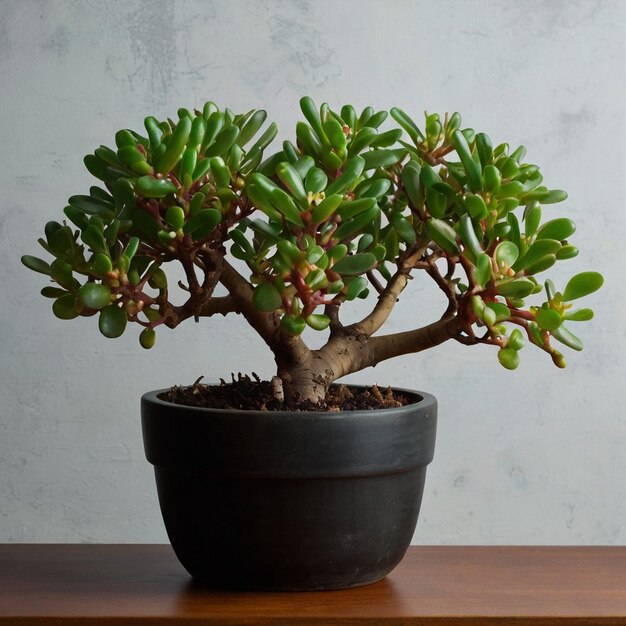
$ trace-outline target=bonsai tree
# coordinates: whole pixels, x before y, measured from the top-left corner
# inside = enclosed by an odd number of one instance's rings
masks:
[[[27,267],[50,277],[54,284],[43,287],[42,295],[52,299],[53,314],[62,319],[97,315],[100,333],[109,338],[121,337],[130,321],[143,328],[138,338],[145,349],[153,346],[159,326],[174,328],[185,320],[240,313],[272,351],[285,397],[318,401],[335,379],[391,358],[431,348],[451,339],[466,345],[486,344],[495,347],[500,365],[515,370],[525,342],[546,352],[558,368],[566,363],[555,342],[580,351],[583,343],[569,330],[570,323],[591,320],[593,313],[589,308],[572,309],[572,302],[600,288],[603,278],[596,272],[578,273],[560,290],[548,279],[542,284],[536,277],[557,263],[575,257],[579,250],[569,242],[576,225],[566,217],[551,217],[542,223],[543,208],[566,199],[566,192],[545,187],[538,166],[526,162],[524,146],[511,150],[505,142],[494,147],[488,135],[463,127],[460,115],[427,114],[421,128],[400,108],[390,110],[395,126],[381,132],[389,113],[368,107],[359,114],[348,104],[337,113],[324,104],[318,109],[308,96],[299,102],[306,121],[297,123],[295,142],[285,141],[278,153],[265,154],[278,132],[273,122],[264,129],[266,111],[258,110],[239,115],[208,102],[201,111],[178,110],[178,121],[145,118],[146,135],[124,129],[115,134],[116,149],[101,146],[84,159],[85,167],[101,182],[84,195],[71,196],[64,210],[68,222],[48,221],[40,244],[54,259],[50,264],[33,256],[21,257]],[[409,281],[419,276],[433,280],[443,293],[445,305],[426,326],[389,334],[381,330]],[[172,262],[182,265],[186,302],[176,305],[171,302],[165,270]],[[359,297],[372,304],[363,319],[345,321],[341,305]],[[324,346],[313,351],[300,336],[306,326],[329,334]],[[226,288],[227,296],[213,295],[218,283]],[[542,295],[536,304],[526,304],[526,298]]]

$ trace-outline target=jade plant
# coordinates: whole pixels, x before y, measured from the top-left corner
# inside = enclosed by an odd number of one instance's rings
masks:
[[[570,324],[592,319],[590,308],[573,309],[574,301],[601,288],[602,276],[589,270],[575,275],[559,290],[551,280],[539,281],[538,275],[579,253],[570,240],[576,228],[571,218],[554,215],[551,205],[566,199],[566,192],[546,187],[538,166],[525,161],[525,147],[494,146],[487,135],[462,126],[461,115],[426,114],[422,128],[403,110],[375,111],[368,106],[359,115],[350,104],[335,112],[325,103],[318,109],[308,96],[299,102],[305,119],[295,128],[295,142],[285,140],[280,150],[267,154],[278,130],[261,109],[238,115],[209,102],[200,110],[179,109],[177,120],[146,117],[144,134],[123,128],[115,136],[116,149],[102,146],[84,158],[85,166],[99,182],[85,195],[73,195],[64,210],[66,222],[48,221],[40,245],[55,259],[50,263],[32,256],[21,257],[27,267],[52,278],[40,293],[51,300],[53,313],[62,320],[96,315],[100,332],[107,338],[121,337],[130,321],[142,328],[138,338],[143,348],[152,348],[159,327],[176,328],[183,320],[239,313],[272,350],[285,397],[318,401],[337,378],[400,355],[419,352],[451,339],[465,345],[486,344],[495,347],[500,365],[515,370],[525,342],[545,351],[559,368],[566,364],[557,344],[581,351],[583,343],[570,331]],[[403,332],[380,332],[406,285],[419,276],[433,280],[445,297],[443,311],[434,313],[432,323]],[[186,278],[177,284],[186,292],[183,304],[172,303],[165,268],[179,263]],[[342,320],[342,304],[360,298],[370,305],[362,319]],[[307,326],[326,335],[326,343],[319,349],[308,348],[301,334]],[[228,295],[213,294],[219,284]]]

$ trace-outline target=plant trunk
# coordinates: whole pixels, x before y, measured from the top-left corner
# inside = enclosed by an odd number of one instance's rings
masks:
[[[328,387],[328,383],[315,373],[312,367],[312,360],[310,356],[304,361],[295,361],[291,356],[276,355],[277,371],[277,375],[282,382],[284,395],[285,399],[294,401],[301,400],[307,400],[315,403],[324,399]]]

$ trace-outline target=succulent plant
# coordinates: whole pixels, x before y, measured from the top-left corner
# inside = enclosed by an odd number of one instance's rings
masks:
[[[269,156],[265,154],[278,132],[275,122],[264,127],[267,112],[259,110],[237,115],[208,101],[201,110],[179,109],[177,121],[145,118],[146,135],[123,128],[115,136],[116,149],[101,146],[84,159],[85,166],[100,182],[86,194],[69,197],[64,222],[48,221],[40,245],[55,259],[50,263],[32,256],[21,257],[27,267],[50,277],[54,284],[42,288],[42,295],[52,299],[53,314],[62,319],[97,315],[100,332],[111,339],[122,335],[130,321],[143,328],[138,338],[145,349],[153,346],[159,326],[175,327],[185,319],[240,312],[273,351],[286,396],[317,400],[337,378],[401,354],[414,353],[452,339],[467,345],[484,344],[495,346],[500,364],[514,370],[525,342],[547,352],[559,368],[566,361],[553,342],[581,351],[582,343],[569,329],[570,323],[590,320],[594,313],[588,308],[572,310],[574,301],[601,288],[603,277],[592,270],[577,274],[559,291],[549,279],[542,284],[536,277],[557,263],[575,257],[579,250],[569,242],[576,226],[568,217],[555,216],[541,222],[545,207],[566,200],[566,192],[545,187],[539,167],[525,161],[524,146],[511,150],[505,142],[494,147],[488,135],[463,127],[460,115],[426,114],[422,130],[402,109],[391,108],[392,127],[380,131],[389,113],[366,107],[359,115],[350,104],[335,111],[306,97],[299,102],[306,121],[297,123],[295,137]],[[445,296],[445,309],[430,325],[403,332],[378,335],[406,285],[417,273],[432,278]],[[186,278],[187,301],[178,306],[169,301],[166,265],[180,262]],[[339,320],[342,303],[367,296],[372,290],[377,296],[366,316],[349,324]],[[308,349],[300,334],[307,326],[319,331],[328,330],[328,340],[320,350]],[[541,294],[543,301],[528,306],[525,299]],[[214,296],[218,283],[226,288],[228,296]]]

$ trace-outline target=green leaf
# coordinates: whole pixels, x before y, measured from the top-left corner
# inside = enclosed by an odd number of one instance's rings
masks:
[[[277,175],[293,196],[304,209],[308,208],[307,192],[306,192],[301,178],[294,166],[287,162],[282,162],[277,167],[276,171]]]
[[[297,317],[293,315],[284,315],[281,319],[281,324],[282,328],[292,335],[300,335],[306,327],[306,321],[300,317]]]
[[[550,190],[547,195],[543,196],[540,200],[542,204],[551,204],[561,202],[567,199],[568,195],[565,191],[561,190]]]
[[[72,266],[60,259],[56,259],[51,265],[51,276],[58,284],[67,289],[72,290],[77,286],[77,281],[73,278],[72,271]]]
[[[412,204],[416,208],[420,208],[423,201],[423,199],[420,188],[420,176],[421,168],[416,161],[410,161],[405,166],[402,173],[402,181],[408,196]]]
[[[273,284],[267,283],[261,283],[254,289],[253,296],[253,303],[256,309],[260,311],[269,312],[274,311],[282,307],[282,299],[279,291]]]
[[[49,298],[53,298],[55,299],[67,294],[68,293],[66,290],[49,286],[45,286],[47,287],[42,288],[41,292],[40,292],[42,296]]]
[[[556,255],[552,254],[548,254],[527,265],[523,271],[523,274],[527,276],[533,275],[544,271],[548,269],[554,265],[557,259]]]
[[[541,239],[534,242],[528,249],[526,253],[517,260],[513,267],[515,271],[519,271],[538,261],[547,255],[553,255],[562,247],[559,241],[551,239]]]
[[[368,288],[368,282],[366,278],[360,276],[349,280],[346,292],[346,300],[350,301],[355,299]]]
[[[555,310],[550,308],[539,308],[535,314],[535,319],[541,328],[551,332],[557,329],[562,323],[561,315]]]
[[[521,331],[516,328],[512,332],[507,341],[506,347],[513,350],[518,351],[523,348],[525,342]]]
[[[594,318],[594,313],[592,309],[588,308],[585,308],[573,311],[564,313],[564,319],[568,321],[588,321]]]
[[[459,233],[461,240],[469,252],[476,258],[483,253],[483,249],[475,233],[472,221],[468,213],[462,215],[459,221]]]
[[[482,185],[481,174],[478,166],[472,157],[470,149],[466,138],[461,131],[456,131],[452,136],[452,142],[457,153],[462,163],[466,173],[470,189],[475,192],[480,191]]]
[[[191,131],[192,121],[189,117],[183,117],[178,123],[169,140],[169,142],[165,151],[155,164],[155,168],[158,173],[163,174],[169,173],[179,160],[180,156],[184,149]],[[153,197],[163,197],[161,196],[150,196]]]
[[[259,130],[267,118],[267,114],[265,110],[257,110],[243,126],[237,140],[237,145],[243,146],[250,141]]]
[[[410,137],[416,146],[419,142],[419,141],[424,139],[424,136],[411,118],[402,110],[394,106],[390,111],[391,116],[407,133]]]
[[[338,194],[328,196],[313,209],[312,214],[312,222],[315,224],[319,224],[327,220],[332,215],[333,215],[343,200],[343,195]]]
[[[78,292],[80,298],[84,305],[92,309],[99,310],[111,303],[111,292],[109,287],[103,284],[99,284],[88,282],[81,286]]]
[[[99,330],[106,338],[116,338],[122,335],[126,327],[127,321],[127,314],[126,310],[121,308],[114,304],[110,304],[101,310],[99,317]]]
[[[563,301],[569,301],[580,298],[595,292],[600,289],[604,281],[603,276],[597,272],[587,271],[575,275],[567,284],[563,293]]]
[[[474,281],[482,288],[484,288],[492,277],[492,269],[491,258],[485,252],[478,255],[476,262],[476,267],[474,273]]]
[[[305,183],[305,191],[308,193],[317,194],[324,190],[328,182],[327,174],[321,169],[313,166],[306,174]]]
[[[510,311],[507,305],[503,303],[499,302],[490,302],[486,304],[486,307],[492,310],[495,314],[495,323],[500,323],[498,322],[504,321],[510,318]]]
[[[497,291],[499,294],[507,298],[524,298],[533,293],[535,286],[534,282],[527,278],[519,278],[516,279],[500,283],[496,285]]]
[[[156,334],[153,328],[144,328],[144,330],[140,333],[139,338],[140,344],[144,349],[148,349],[152,348],[155,344],[156,338]]]
[[[498,359],[501,365],[507,369],[514,370],[518,367],[519,363],[519,354],[517,350],[510,348],[503,348],[498,351]]]
[[[330,322],[330,318],[323,314],[312,314],[306,318],[306,323],[312,328],[320,331],[325,329],[329,326]]]
[[[219,210],[210,208],[212,209],[204,209],[199,211],[186,222],[183,227],[183,232],[186,234],[190,234],[194,240],[198,240],[206,236],[214,230],[221,221],[222,215]]]
[[[483,199],[480,195],[468,194],[466,197],[466,205],[468,212],[473,219],[481,220],[487,217],[488,213],[487,207]]]
[[[174,205],[168,208],[165,216],[165,220],[168,225],[173,229],[177,231],[183,227],[185,223],[185,214],[183,210],[180,206]]]
[[[149,198],[162,198],[177,191],[176,186],[168,179],[158,179],[148,175],[139,178],[136,183],[136,190],[142,195]]]
[[[579,253],[578,248],[570,244],[568,244],[561,247],[556,253],[556,258],[559,260],[565,260],[570,259],[576,257]]]
[[[456,234],[453,228],[448,223],[443,220],[435,218],[430,218],[425,222],[426,233],[429,238],[443,250],[450,254],[458,254],[458,247],[456,241]]]
[[[482,178],[484,190],[491,194],[496,194],[499,192],[501,185],[501,175],[498,169],[493,165],[486,165],[483,170]]]
[[[341,176],[329,184],[326,190],[326,195],[341,194],[350,189],[354,188],[365,167],[365,162],[362,156],[356,156],[347,160],[344,165]]]
[[[580,339],[572,333],[562,324],[555,330],[550,333],[556,339],[565,345],[575,350],[580,351],[583,349],[583,345]]]
[[[68,204],[81,210],[90,215],[98,215],[108,221],[115,217],[114,206],[111,204],[90,196],[82,195],[76,195],[68,198]]]
[[[338,208],[338,213],[344,222],[366,211],[370,210],[377,205],[376,198],[362,198],[357,200],[342,200],[342,201]]]
[[[551,239],[561,241],[565,240],[571,236],[575,232],[576,228],[574,222],[568,218],[557,218],[545,223],[537,232],[537,239]]]
[[[376,258],[373,253],[365,252],[349,256],[346,256],[335,264],[332,269],[340,275],[360,275],[373,268],[377,262]]]
[[[43,260],[33,256],[28,255],[24,255],[21,257],[21,261],[25,266],[33,271],[46,275],[51,276],[51,268],[49,264]]]
[[[55,316],[60,319],[67,320],[76,318],[79,314],[79,308],[76,296],[73,292],[58,298],[52,305],[52,309]]]
[[[369,225],[377,218],[380,213],[379,207],[375,204],[370,209],[360,213],[353,218],[342,223],[335,232],[333,238],[337,240],[341,240],[346,239],[352,236],[356,233],[362,232],[363,228]]]
[[[381,167],[385,168],[395,164],[404,158],[406,154],[406,150],[390,150],[378,149],[367,152],[362,155],[365,164],[364,169],[367,170]]]
[[[494,252],[494,257],[498,267],[502,270],[513,266],[519,255],[518,247],[513,243],[509,241],[504,241],[498,244]]]
[[[405,243],[414,244],[417,238],[413,226],[406,217],[397,211],[391,212],[391,222],[400,237]]]
[[[273,205],[284,217],[288,221],[298,226],[303,226],[303,222],[300,215],[300,211],[292,198],[286,192],[279,188],[274,188],[270,194],[271,201]]]

